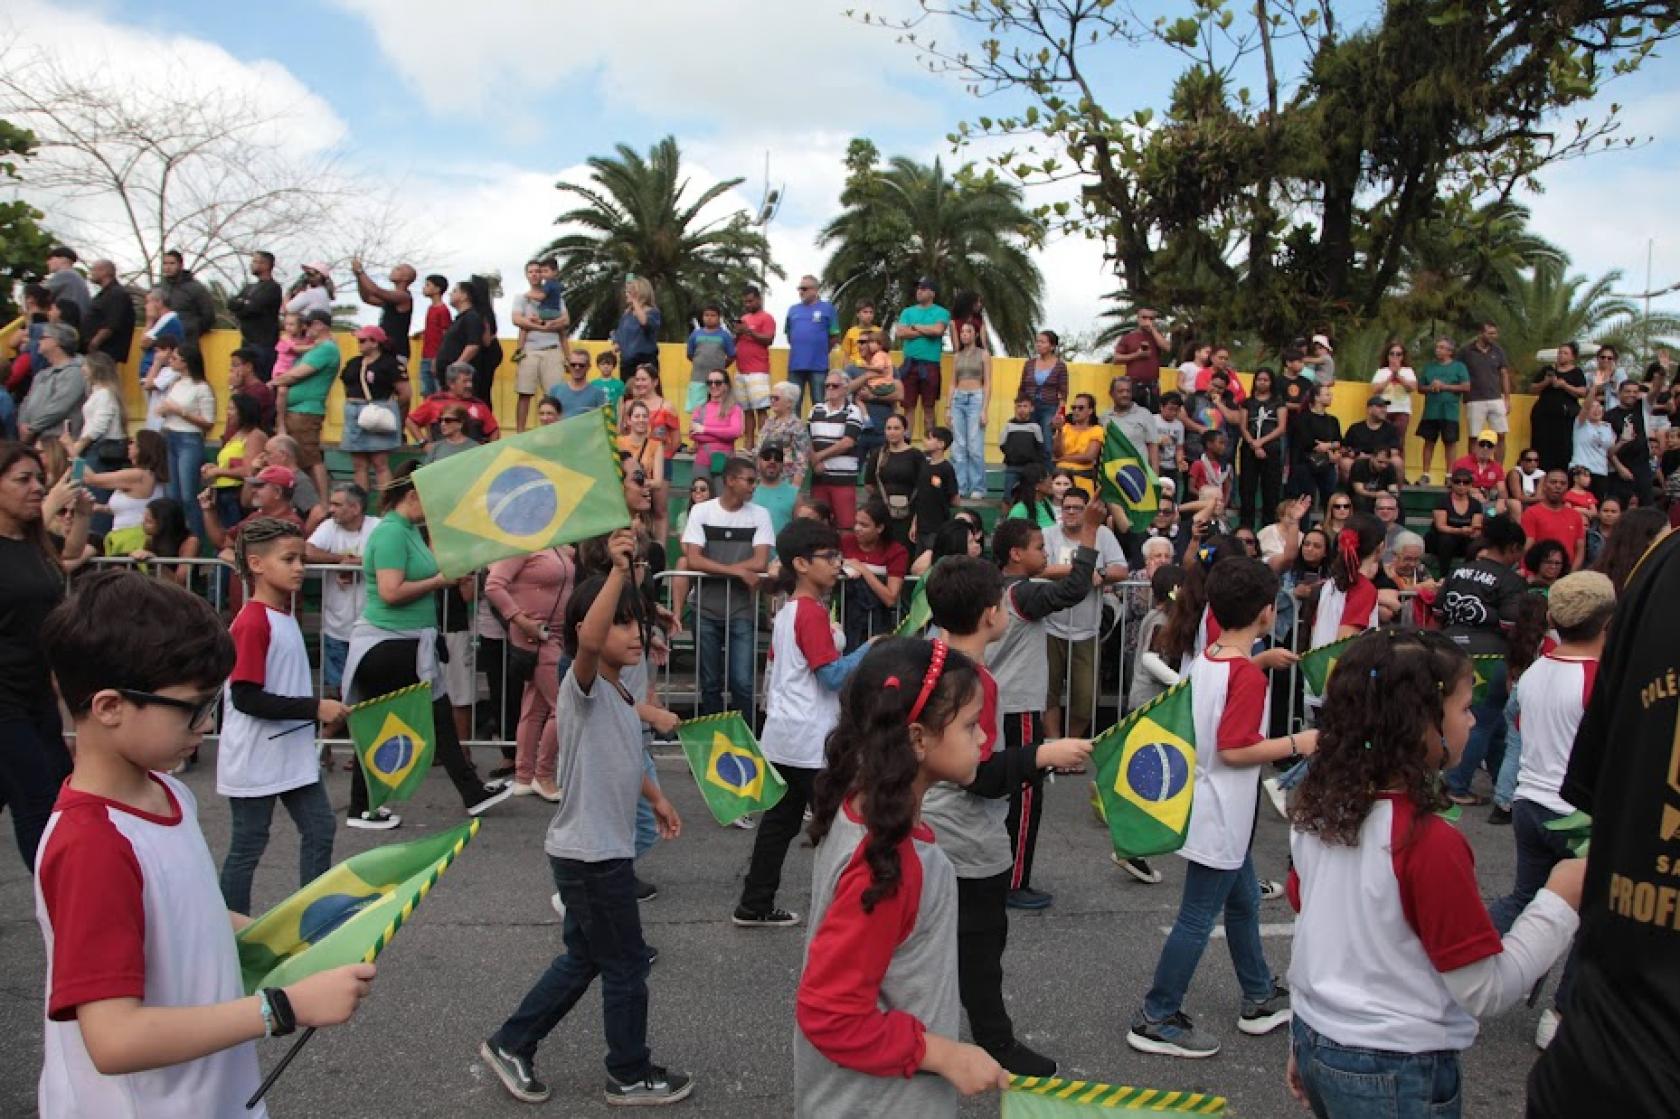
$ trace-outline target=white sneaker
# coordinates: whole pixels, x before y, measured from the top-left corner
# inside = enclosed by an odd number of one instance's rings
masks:
[[[1538,1020],[1535,1038],[1535,1044],[1538,1049],[1543,1050],[1547,1049],[1555,1036],[1562,1017],[1553,1008],[1543,1010]]]
[[[1287,793],[1281,788],[1278,777],[1273,776],[1263,780],[1262,785],[1272,805],[1281,817],[1287,820],[1289,816],[1287,806]]]
[[[511,783],[511,796],[518,797],[533,795],[534,791],[533,785],[530,783],[515,781]]]
[[[1265,901],[1277,900],[1285,896],[1285,889],[1282,883],[1273,880],[1261,879],[1260,884],[1260,898]]]
[[[559,893],[556,892],[551,895],[551,906],[559,918],[563,921],[566,913],[566,908]]]
[[[381,809],[346,818],[346,827],[364,830],[388,830],[396,828],[401,824],[401,816]]]
[[[754,830],[756,827],[756,820],[752,814],[747,814],[733,820],[729,826],[741,830]]]

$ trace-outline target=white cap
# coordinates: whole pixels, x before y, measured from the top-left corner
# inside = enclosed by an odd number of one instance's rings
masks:
[[[1321,346],[1328,352],[1334,352],[1330,341],[1326,335],[1322,334],[1314,334],[1311,339],[1311,343]]]

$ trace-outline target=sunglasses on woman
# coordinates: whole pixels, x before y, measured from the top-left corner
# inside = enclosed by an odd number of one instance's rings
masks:
[[[706,383],[709,387],[721,387],[725,385],[725,381],[718,379],[708,379]]]

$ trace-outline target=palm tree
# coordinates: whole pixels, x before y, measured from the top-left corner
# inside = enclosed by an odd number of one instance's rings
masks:
[[[557,182],[556,189],[583,202],[555,220],[557,225],[577,228],[555,239],[543,252],[557,256],[569,306],[585,337],[606,337],[617,324],[622,314],[621,293],[624,280],[633,273],[652,282],[662,319],[662,340],[684,341],[704,302],[726,300],[760,278],[762,270],[780,278],[785,273],[769,259],[769,244],[744,211],[703,221],[702,212],[743,181],[740,177],[720,182],[688,201],[690,181],[682,174],[678,144],[669,135],[654,145],[646,157],[626,144],[616,145],[616,155],[590,157],[590,185]]]
[[[1043,277],[1028,250],[1043,240],[1044,224],[1023,207],[1019,188],[967,165],[948,177],[939,158],[931,166],[895,156],[884,170],[876,167],[877,150],[866,140],[854,140],[846,158],[851,171],[841,197],[843,212],[820,231],[818,245],[834,247],[821,279],[838,301],[872,300],[877,306],[877,322],[892,322],[897,310],[912,302],[917,279],[925,274],[938,280],[943,305],[958,291],[972,291],[983,298],[986,317],[1007,351],[1027,353],[1042,310]]]
[[[1593,281],[1581,274],[1568,274],[1566,258],[1555,262],[1544,262],[1515,275],[1503,296],[1485,301],[1483,311],[1500,326],[1502,346],[1519,367],[1533,363],[1538,352],[1572,340],[1584,346],[1609,343],[1625,353],[1644,351],[1647,355],[1655,347],[1672,345],[1664,337],[1680,332],[1680,316],[1657,312],[1646,318],[1634,302],[1614,294],[1624,275],[1616,269]]]

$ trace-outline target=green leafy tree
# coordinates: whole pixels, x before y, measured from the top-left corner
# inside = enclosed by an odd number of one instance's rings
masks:
[[[900,156],[880,167],[878,150],[867,140],[853,139],[847,153],[848,178],[841,195],[842,212],[819,232],[818,245],[833,248],[821,279],[838,301],[872,300],[877,308],[877,322],[888,323],[913,299],[917,278],[926,275],[938,280],[942,304],[948,306],[957,291],[975,292],[982,298],[987,319],[1009,352],[1027,353],[1042,314],[1043,277],[1029,250],[1042,243],[1045,225],[1024,206],[1020,189],[989,170],[981,172],[966,164],[950,176],[937,158],[931,166]]]
[[[1517,275],[1509,290],[1480,304],[1481,314],[1500,324],[1501,344],[1517,366],[1527,371],[1537,367],[1536,353],[1570,341],[1586,346],[1610,343],[1622,352],[1648,355],[1653,347],[1673,345],[1668,339],[1680,333],[1680,316],[1658,312],[1646,317],[1636,303],[1613,292],[1624,276],[1616,269],[1594,280],[1584,275],[1568,273],[1568,260],[1544,263]]]
[[[12,319],[19,310],[12,296],[17,285],[39,279],[44,271],[46,255],[53,243],[51,234],[40,225],[45,215],[23,200],[0,201],[0,326]],[[32,132],[0,119],[0,180],[18,180],[20,162],[28,158],[36,148],[36,141]]]
[[[582,204],[558,217],[555,224],[576,229],[553,240],[543,252],[557,256],[566,285],[568,306],[587,337],[605,337],[618,324],[623,310],[621,295],[626,277],[633,274],[651,281],[662,318],[662,340],[684,341],[704,302],[732,300],[744,286],[761,281],[761,272],[780,277],[785,273],[770,259],[768,243],[743,210],[723,217],[702,218],[703,213],[744,180],[736,178],[723,181],[692,197],[676,140],[668,136],[654,145],[646,156],[626,145],[616,145],[616,155],[590,157],[590,184],[556,183],[557,190]]]

